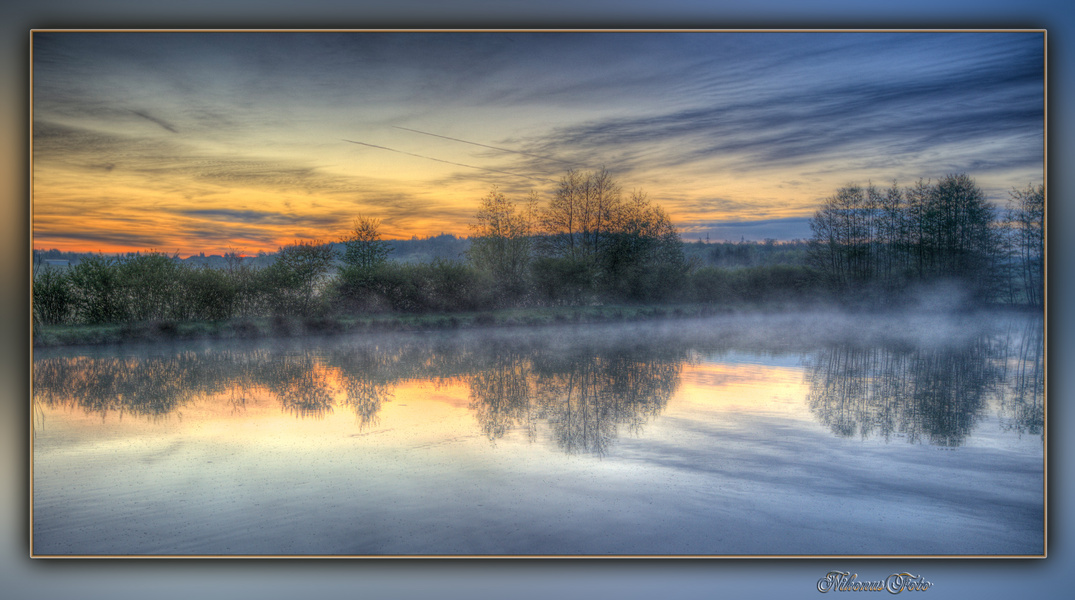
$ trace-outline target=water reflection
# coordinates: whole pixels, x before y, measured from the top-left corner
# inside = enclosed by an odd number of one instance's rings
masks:
[[[567,453],[605,454],[623,427],[632,434],[639,434],[647,421],[661,413],[678,386],[683,365],[689,356],[686,349],[655,351],[654,347],[638,345],[607,347],[588,345],[554,351],[544,348],[527,348],[525,352],[504,343],[491,347],[490,360],[469,378],[471,407],[484,433],[492,442],[514,429],[523,429],[530,440],[537,436],[537,421],[546,423],[557,446]]]
[[[807,402],[819,420],[841,437],[870,437],[877,434],[887,440],[896,435],[905,436],[912,443],[925,439],[931,444],[945,446],[960,446],[979,420],[987,395],[994,389],[1000,370],[988,362],[987,350],[981,342],[964,349],[920,349],[905,351],[883,348],[839,347],[818,352],[809,361],[810,390]]]
[[[285,411],[300,417],[323,418],[325,414],[332,411],[334,402],[334,392],[326,374],[315,359],[309,352],[298,355],[286,355],[276,361],[261,363],[259,371],[259,380],[264,381],[268,389],[277,399]]]
[[[41,360],[34,363],[34,400],[47,407],[79,407],[87,413],[98,414],[104,419],[110,414],[122,415],[127,414],[157,418],[177,410],[205,388],[197,376],[202,362],[191,355],[184,353],[169,358],[157,357],[142,359],[123,357],[104,357],[100,358],[80,357]]]
[[[539,397],[540,413],[552,426],[558,446],[566,452],[604,454],[622,426],[634,434],[639,434],[644,424],[661,413],[678,386],[683,365],[688,356],[685,350],[677,352],[664,348],[664,352],[653,352],[640,345],[627,348],[618,348],[602,353],[582,350],[572,355],[547,355],[535,365],[536,379],[542,387]]]
[[[1004,345],[1012,350],[1002,363],[1002,379],[1005,383],[1004,393],[1000,394],[1000,414],[1006,428],[1021,433],[1044,435],[1044,401],[1045,379],[1044,356],[1044,331],[1041,320],[1037,320],[1022,325],[1010,324],[1005,333]]]
[[[491,442],[497,440],[516,428],[523,428],[528,439],[534,440],[537,436],[532,363],[530,357],[513,348],[498,344],[491,355],[491,361],[469,377],[470,397],[469,407],[473,412],[483,433]]]
[[[919,346],[846,344],[831,346],[808,355],[804,361],[809,388],[807,403],[817,419],[839,437],[882,438],[904,437],[911,443],[927,442],[939,446],[961,446],[986,414],[991,401],[995,401],[1006,428],[1041,435],[1044,430],[1044,351],[1041,320],[1030,320],[1017,332],[1011,325],[1001,332],[983,333],[955,344],[930,343]]]
[[[102,417],[130,415],[156,420],[182,415],[183,408],[196,402],[227,402],[233,417],[241,418],[252,398],[267,398],[298,419],[321,419],[340,410],[352,413],[359,430],[378,426],[378,414],[402,383],[465,384],[470,389],[468,406],[482,435],[493,444],[515,431],[532,442],[548,440],[564,453],[605,455],[621,434],[642,434],[645,425],[665,411],[693,357],[735,352],[800,360],[809,389],[802,407],[839,437],[895,439],[946,446],[962,445],[993,409],[1005,429],[1021,434],[1044,435],[1044,351],[1041,319],[1022,319],[1000,324],[951,343],[910,343],[906,340],[858,343],[783,335],[779,351],[753,343],[759,336],[730,335],[728,329],[713,329],[714,334],[657,329],[638,335],[584,335],[416,336],[280,347],[226,344],[165,354],[71,355],[64,352],[39,353],[34,362],[35,424],[44,423],[41,408],[78,410]],[[720,385],[713,385],[712,395],[721,395]]]

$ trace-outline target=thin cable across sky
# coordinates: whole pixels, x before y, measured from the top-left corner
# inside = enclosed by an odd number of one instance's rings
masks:
[[[447,136],[399,126],[391,126],[397,129],[448,140],[495,150],[505,152],[517,154],[568,165],[574,165],[571,161],[515,150],[484,144]]]
[[[355,144],[388,151],[447,164],[486,171],[538,181],[549,182],[554,181],[550,179],[537,177],[471,165],[436,158],[409,152],[377,145],[352,140],[342,139],[343,141]]]

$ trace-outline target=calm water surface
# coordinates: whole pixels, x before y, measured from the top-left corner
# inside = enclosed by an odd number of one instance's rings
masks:
[[[822,315],[739,317],[621,326],[587,326],[254,342],[208,343],[36,351],[34,360],[33,547],[37,555],[279,555],[560,555],[564,554],[853,555],[1042,554],[1044,546],[1044,349],[1041,320],[1015,315],[881,318]]]

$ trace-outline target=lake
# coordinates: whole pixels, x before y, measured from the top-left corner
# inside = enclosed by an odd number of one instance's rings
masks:
[[[33,362],[33,551],[35,555],[711,555],[727,556],[852,555],[1042,555],[1045,542],[1043,319],[1011,314],[873,316],[813,313],[731,316],[622,325],[585,325],[252,341],[228,341],[36,350]]]

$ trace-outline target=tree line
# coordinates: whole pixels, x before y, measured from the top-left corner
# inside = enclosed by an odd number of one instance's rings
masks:
[[[1008,206],[1000,211],[987,201],[981,189],[964,173],[945,176],[935,183],[920,180],[910,187],[845,186],[829,197],[813,216],[810,261],[831,291],[842,296],[901,301],[914,286],[942,282],[950,284],[976,303],[1042,305],[1044,301],[1045,215],[1044,185],[1011,191]]]
[[[477,311],[508,307],[594,305],[624,303],[805,304],[831,300],[897,303],[917,284],[944,281],[958,283],[977,302],[1041,305],[1044,285],[1044,185],[1015,191],[1006,210],[996,211],[969,177],[960,174],[908,187],[845,186],[828,199],[811,220],[812,240],[787,244],[684,244],[666,211],[640,191],[625,193],[607,170],[567,172],[544,204],[535,194],[512,200],[495,187],[479,200],[467,249],[461,258],[414,262],[392,261],[393,244],[381,238],[378,220],[359,216],[348,233],[333,243],[299,242],[280,248],[272,262],[255,264],[233,253],[225,256],[225,268],[189,265],[158,251],[118,257],[88,256],[68,268],[36,267],[33,282],[33,312],[39,324],[92,324],[155,321],[218,321],[236,318],[277,317],[315,318],[349,314]]]

